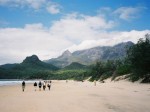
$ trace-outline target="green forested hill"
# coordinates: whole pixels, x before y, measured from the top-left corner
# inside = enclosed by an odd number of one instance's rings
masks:
[[[0,66],[0,78],[33,78],[31,77],[36,78],[45,77],[44,74],[47,71],[54,71],[60,69],[58,68],[53,65],[45,63],[39,60],[39,59],[36,55],[32,55],[32,56],[26,58],[22,63],[18,64],[8,64]]]
[[[75,69],[73,70],[78,69],[87,69],[88,67],[88,66],[75,62],[74,62],[69,65],[63,68],[65,70],[66,69],[67,71],[67,69],[71,70]]]

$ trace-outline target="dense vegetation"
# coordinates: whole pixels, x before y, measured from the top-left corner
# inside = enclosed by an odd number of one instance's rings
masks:
[[[98,80],[102,80],[101,81],[110,77],[112,77],[112,81],[113,80],[117,77],[122,75],[129,74],[131,71],[131,65],[129,64],[128,63],[126,59],[122,60],[109,60],[105,62],[97,62],[95,66],[93,66],[91,73],[90,72],[91,76],[90,81]]]
[[[13,79],[11,78],[18,79],[28,79],[33,77],[38,78],[46,78],[47,75],[47,71],[50,71],[51,71],[51,72],[59,69],[59,68],[56,67],[50,64],[45,63],[39,60],[37,56],[35,55],[30,56],[32,57],[27,57],[22,63],[18,64],[11,65],[13,64],[7,64],[0,67],[0,78],[3,79],[3,78],[8,79]],[[48,72],[49,74],[50,72]]]
[[[132,74],[131,78],[134,82],[134,80],[138,80],[140,78],[144,79],[141,81],[144,82],[150,82],[150,36],[148,33],[146,36],[145,34],[145,39],[140,39],[137,44],[131,47],[128,51],[128,58],[130,61],[131,66],[132,70]]]
[[[50,64],[45,63],[39,60],[37,56],[34,55],[30,57],[28,57],[20,64],[8,64],[0,66],[0,79],[4,78],[7,79],[51,79],[62,80],[71,79],[83,81],[84,80],[90,78],[90,81],[99,80],[101,81],[110,77],[113,81],[116,77],[120,76],[125,75],[127,76],[124,78],[128,78],[132,81],[135,81],[141,79],[142,79],[142,82],[150,82],[150,35],[148,34],[147,34],[144,39],[139,39],[138,43],[133,45],[128,48],[126,48],[127,54],[127,56],[123,59],[108,60],[104,61],[99,61],[94,65],[88,66],[80,64],[81,63],[74,62],[64,68],[58,68]]]
[[[12,65],[13,64],[7,64],[0,67],[0,79],[51,79],[62,80],[69,79],[80,80],[80,81],[84,80],[84,79],[89,77],[88,71],[89,71],[87,66],[77,63],[73,63],[66,67],[62,69],[60,69],[50,64],[45,63],[39,60],[37,56],[33,55],[34,56],[28,57],[20,64],[16,64]]]
[[[91,78],[90,80],[92,81],[95,80],[103,80],[109,77],[113,77],[111,78],[114,79],[118,76],[125,75],[126,73],[126,78],[128,78],[132,81],[136,81],[140,79],[142,79],[142,82],[145,83],[150,82],[150,36],[148,33],[146,36],[145,34],[145,39],[139,39],[138,43],[128,48],[127,53],[127,57],[121,60],[113,60],[109,61],[109,60],[105,62],[97,62],[97,63],[93,68],[91,72],[92,77]],[[130,75],[127,75],[128,73]]]

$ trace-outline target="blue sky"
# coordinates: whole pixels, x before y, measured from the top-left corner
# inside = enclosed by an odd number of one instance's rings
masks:
[[[72,52],[78,50],[85,49],[101,45],[114,45],[121,42],[132,41],[136,43],[138,39],[144,37],[145,33],[150,33],[150,0],[0,0],[0,43],[1,41],[0,50],[0,64],[9,63],[14,63],[21,62],[25,57],[33,54],[37,54],[41,60],[47,59],[59,56],[64,50],[68,49]]]
[[[150,27],[150,21],[149,23],[150,17],[150,8],[149,10],[150,5],[150,1],[148,0],[108,0],[110,1],[102,0],[57,0],[53,1],[51,1],[60,5],[59,10],[60,8],[60,12],[56,14],[50,14],[49,11],[48,13],[44,7],[45,3],[42,8],[36,9],[33,8],[29,6],[29,4],[22,7],[20,6],[12,6],[11,2],[4,4],[1,3],[0,8],[0,15],[1,27],[24,27],[25,24],[40,23],[41,23],[47,27],[49,27],[50,26],[52,21],[57,20],[58,20],[66,14],[76,12],[83,14],[90,15],[96,15],[100,9],[104,7],[108,7],[112,9],[110,10],[116,10],[117,8],[124,7],[132,7],[136,8],[141,7],[141,10],[138,12],[136,13],[141,13],[137,15],[139,16],[129,21],[120,20],[112,15],[107,15],[107,19],[113,19],[119,22],[122,25],[115,28],[118,30],[130,30],[135,29],[140,30],[144,30]],[[15,4],[21,5],[19,3],[19,2]],[[9,0],[12,1],[16,1],[14,0]],[[0,1],[4,1],[6,0],[2,0]],[[46,0],[48,1],[50,0]]]

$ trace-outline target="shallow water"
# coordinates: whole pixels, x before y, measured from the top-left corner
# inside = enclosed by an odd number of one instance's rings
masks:
[[[14,85],[21,84],[23,80],[13,79],[0,79],[0,86],[10,85]],[[28,80],[24,82],[29,83],[34,83],[35,81],[38,82],[37,80]]]

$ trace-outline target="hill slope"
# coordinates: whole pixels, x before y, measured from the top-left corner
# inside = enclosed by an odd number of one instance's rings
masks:
[[[25,61],[24,59],[22,63],[16,66],[17,67],[23,67],[25,69],[26,67],[26,69],[30,68],[34,69],[38,69],[43,70],[41,69],[48,70],[58,70],[58,67],[53,66],[55,65],[45,63],[40,60],[39,59],[36,55],[33,55],[29,57],[26,57]]]
[[[63,68],[63,69],[67,70],[80,69],[85,69],[89,68],[85,65],[79,64],[81,63],[74,62],[69,65]]]
[[[36,78],[40,75],[41,78],[42,76],[43,75],[45,71],[54,71],[60,69],[50,64],[45,63],[40,60],[39,59],[36,55],[31,55],[33,56],[26,57],[25,61],[24,59],[22,63],[18,64],[11,64],[1,65],[0,68],[0,78],[29,78],[33,77]]]
[[[121,43],[111,47],[109,46],[100,46],[84,50],[78,51],[76,51],[72,53],[68,51],[68,50],[63,53],[62,55],[57,58],[50,59],[45,61],[47,63],[49,63],[55,65],[55,66],[63,68],[63,67],[67,66],[73,62],[77,62],[85,65],[89,65],[89,64],[93,63],[98,60],[106,60],[121,59],[125,57],[126,55],[127,46],[128,47],[133,45],[133,43],[131,42],[124,42],[126,43]]]

